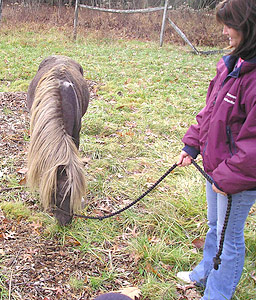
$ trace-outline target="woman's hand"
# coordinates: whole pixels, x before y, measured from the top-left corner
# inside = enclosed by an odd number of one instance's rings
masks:
[[[212,187],[213,191],[217,193],[219,193],[225,196],[227,196],[227,194],[217,188],[213,182]]]
[[[188,153],[182,150],[180,154],[179,159],[177,163],[178,166],[182,167],[187,166],[191,164],[192,158]]]

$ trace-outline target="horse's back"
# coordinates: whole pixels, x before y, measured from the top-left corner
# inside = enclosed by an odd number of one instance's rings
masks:
[[[81,119],[87,110],[89,99],[89,93],[85,79],[83,77],[83,69],[81,65],[71,58],[64,56],[49,56],[40,63],[37,73],[29,85],[27,96],[27,105],[30,111],[36,96],[36,91],[42,84],[43,80],[47,80],[47,77],[53,77],[56,82],[56,87],[60,96],[62,116],[65,129],[70,136],[72,136],[77,147],[79,146],[79,134],[81,127]]]
[[[89,100],[89,93],[87,85],[85,80],[83,77],[83,68],[79,63],[72,59],[68,57],[59,55],[51,56],[44,59],[40,64],[37,72],[35,76],[32,80],[29,86],[27,94],[27,105],[30,111],[35,97],[35,92],[38,85],[40,81],[49,72],[54,69],[57,70],[59,69],[59,74],[55,72],[56,76],[56,80],[60,80],[59,85],[63,82],[67,82],[68,81],[73,84],[75,91],[80,102],[82,116],[84,115],[87,109]],[[65,69],[65,75],[60,71]]]

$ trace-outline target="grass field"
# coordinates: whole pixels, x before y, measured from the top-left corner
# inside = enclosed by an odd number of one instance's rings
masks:
[[[192,54],[189,48],[167,44],[160,49],[158,43],[104,38],[97,39],[93,35],[83,36],[79,35],[75,43],[61,30],[54,28],[45,30],[29,24],[10,30],[7,25],[0,27],[0,92],[26,92],[30,81],[35,74],[39,64],[46,56],[54,54],[67,55],[78,61],[84,68],[86,80],[93,83],[94,98],[92,98],[82,124],[80,152],[87,160],[86,170],[88,179],[88,212],[97,213],[101,210],[108,213],[123,207],[138,197],[160,177],[176,161],[182,146],[181,138],[190,124],[194,121],[196,114],[204,105],[207,88],[210,80],[215,75],[215,66],[221,55],[199,56]],[[18,219],[22,218],[29,219],[33,214],[44,223],[43,237],[50,240],[56,239],[63,244],[68,237],[77,242],[74,246],[87,255],[89,260],[93,257],[95,261],[104,261],[104,268],[93,272],[84,270],[80,276],[73,275],[67,279],[73,288],[78,300],[84,289],[89,289],[92,295],[136,284],[142,292],[142,299],[197,299],[181,293],[176,276],[177,271],[191,269],[202,257],[202,247],[196,247],[195,241],[204,239],[207,228],[204,180],[192,165],[185,169],[177,169],[171,174],[153,191],[135,206],[115,218],[102,221],[86,221],[77,219],[68,228],[60,228],[53,219],[44,214],[31,211],[27,213],[26,203],[8,193],[0,194],[0,209],[11,218]],[[256,237],[255,233],[256,217],[253,211],[248,219],[245,235],[247,251],[243,275],[234,298],[244,300],[255,299],[255,269]],[[10,186],[18,184],[19,178],[15,172],[9,172],[8,176],[2,175],[2,186]],[[8,291],[4,283],[4,277],[0,276],[0,299],[8,299]],[[0,168],[4,174],[4,168],[13,168],[15,156]],[[0,251],[0,263],[6,266],[6,258]],[[21,299],[14,295],[12,299]]]

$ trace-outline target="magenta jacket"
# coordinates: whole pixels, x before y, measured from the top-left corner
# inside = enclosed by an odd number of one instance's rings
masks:
[[[244,61],[239,68],[234,69],[237,59],[235,56],[225,56],[217,63],[217,74],[210,84],[208,90],[206,101],[206,105],[196,117],[197,124],[190,127],[182,140],[186,146],[182,149],[195,158],[200,153],[203,158],[203,163],[205,171],[212,177],[218,187],[225,192],[231,194],[237,193],[245,190],[256,189],[256,57],[248,61]]]

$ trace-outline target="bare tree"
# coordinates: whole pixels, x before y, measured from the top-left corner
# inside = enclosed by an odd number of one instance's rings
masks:
[[[119,9],[142,9],[150,7],[163,7],[165,4],[165,0],[80,0],[80,4],[97,7]],[[221,0],[169,0],[169,5],[176,8],[186,3],[191,7],[195,9],[202,9],[207,7],[214,8],[219,1]],[[56,6],[64,5],[75,6],[75,0],[6,0],[6,2],[14,3],[17,2],[27,6],[31,6],[35,5],[39,6],[44,3],[51,5],[58,5]],[[3,0],[0,0],[0,4],[2,7]]]
[[[4,1],[0,0],[0,20],[1,22],[2,12],[2,6],[3,2]]]
[[[201,9],[206,8],[208,7],[212,9],[215,8],[216,4],[221,1],[219,0],[189,0],[188,3],[188,5],[195,9]]]
[[[141,8],[144,8],[148,7],[148,0],[143,0],[139,1],[141,2]]]

